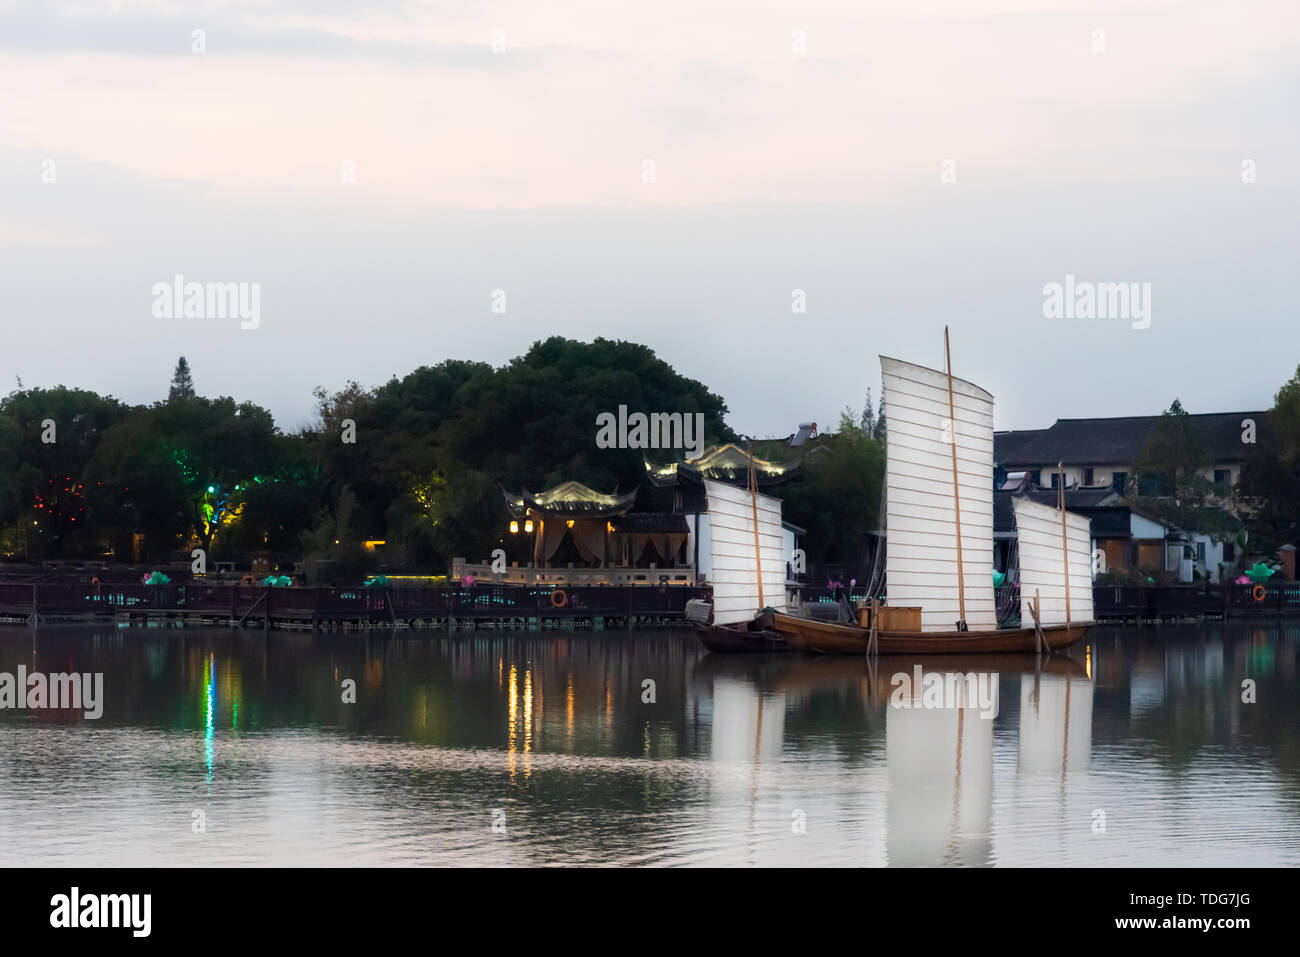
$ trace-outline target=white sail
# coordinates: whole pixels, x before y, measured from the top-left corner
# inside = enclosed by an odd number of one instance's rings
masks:
[[[711,576],[714,624],[721,625],[751,620],[761,609],[758,593],[758,560],[755,553],[754,514],[750,491],[706,478],[703,483],[706,492],[711,539]],[[779,611],[786,611],[785,586],[786,572],[782,530],[781,500],[759,493],[757,497],[758,510],[759,554],[762,568],[763,604]]]
[[[1018,496],[1013,501],[1017,529],[1023,626],[1031,626],[1033,621],[1029,608],[1037,589],[1040,599],[1040,622],[1045,626],[1065,623],[1067,619],[1065,585],[1068,554],[1069,602],[1069,621],[1088,622],[1093,619],[1091,566],[1092,554],[1090,519],[1067,511],[1065,541],[1063,542],[1060,510]]]
[[[886,479],[886,582],[888,604],[922,608],[922,630],[952,630],[960,617],[953,468],[951,441],[956,440],[966,622],[972,631],[996,629],[996,613],[993,583],[993,396],[965,380],[952,378],[954,424],[950,423],[948,379],[945,373],[881,356],[884,404],[888,424]]]

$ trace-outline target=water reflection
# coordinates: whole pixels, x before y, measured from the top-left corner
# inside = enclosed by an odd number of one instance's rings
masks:
[[[105,672],[104,717],[86,722],[79,712],[0,711],[0,827],[28,838],[0,849],[0,863],[143,864],[228,863],[595,863],[889,865],[1300,863],[1300,744],[1296,671],[1300,626],[1271,624],[1098,631],[1074,658],[865,659],[706,655],[682,632],[571,635],[431,634],[317,636],[213,630],[0,629],[0,670]],[[198,843],[188,829],[195,808],[204,808],[214,825]],[[506,834],[490,829],[493,808],[505,811]],[[342,702],[341,683],[356,681],[356,704]],[[33,798],[54,791],[68,796],[56,805]],[[1253,682],[1255,703],[1244,702],[1243,682]]]
[[[890,787],[888,801],[888,863],[901,866],[980,865],[989,863],[993,770],[993,729],[997,708],[982,706],[971,686],[998,688],[1000,673],[979,670],[979,659],[948,662],[937,666],[900,660],[893,663],[894,675],[890,685],[896,688],[913,673],[922,675],[922,681],[913,681],[906,695],[891,695],[886,724],[886,752]],[[882,668],[891,668],[890,659],[882,659]],[[936,694],[926,694],[934,688],[942,689]]]

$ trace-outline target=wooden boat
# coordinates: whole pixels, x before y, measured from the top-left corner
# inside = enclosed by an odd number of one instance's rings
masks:
[[[832,624],[775,613],[773,626],[796,650],[824,654],[885,654],[1050,653],[1079,641],[1092,623],[1090,520],[1064,512],[1064,473],[1059,510],[1025,500],[1016,500],[1022,598],[1030,627],[998,629],[993,584],[993,396],[980,387],[953,376],[945,328],[945,372],[882,356],[883,404],[890,412],[885,474],[886,576],[887,607],[864,614],[858,625]]]
[[[695,625],[697,638],[710,652],[737,653],[789,652],[794,650],[773,627],[772,620],[775,613],[769,610],[750,620],[733,624],[719,625],[705,623]]]

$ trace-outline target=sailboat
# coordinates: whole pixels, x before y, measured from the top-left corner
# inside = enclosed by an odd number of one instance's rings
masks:
[[[1064,511],[1062,474],[1060,509],[1016,501],[1017,521],[1023,520],[1020,553],[1022,594],[1025,628],[998,628],[993,583],[993,396],[981,387],[953,376],[945,327],[945,372],[881,355],[884,403],[890,414],[886,458],[886,604],[861,610],[859,626],[808,620],[776,612],[771,625],[794,649],[816,653],[897,654],[1030,653],[1062,649],[1080,640],[1092,624],[1090,520]]]
[[[685,616],[695,625],[697,637],[712,652],[756,652],[793,650],[772,627],[773,615],[786,610],[785,585],[785,562],[782,543],[781,500],[757,492],[757,482],[751,449],[748,488],[743,491],[735,486],[709,479],[703,479],[709,517],[712,602],[688,601]]]

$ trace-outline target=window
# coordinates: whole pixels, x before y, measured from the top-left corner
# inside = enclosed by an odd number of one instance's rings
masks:
[[[1051,482],[1050,487],[1057,490],[1060,476],[1058,472],[1051,472]]]
[[[1225,543],[1223,546],[1223,560],[1225,563],[1235,561],[1235,547],[1234,543]]]
[[[1115,471],[1112,477],[1112,487],[1117,493],[1124,494],[1127,477],[1127,472]]]
[[[1230,484],[1231,472],[1229,469],[1214,469],[1214,484],[1217,486],[1226,486]]]
[[[1195,557],[1197,562],[1203,565],[1206,559],[1206,542],[1198,542],[1196,545],[1196,553]]]
[[[1082,475],[1082,484],[1085,486],[1092,486],[1094,482],[1094,471],[1092,467],[1083,468]]]
[[[1138,477],[1138,496],[1153,497],[1166,495],[1164,476],[1148,474],[1143,474]]]

